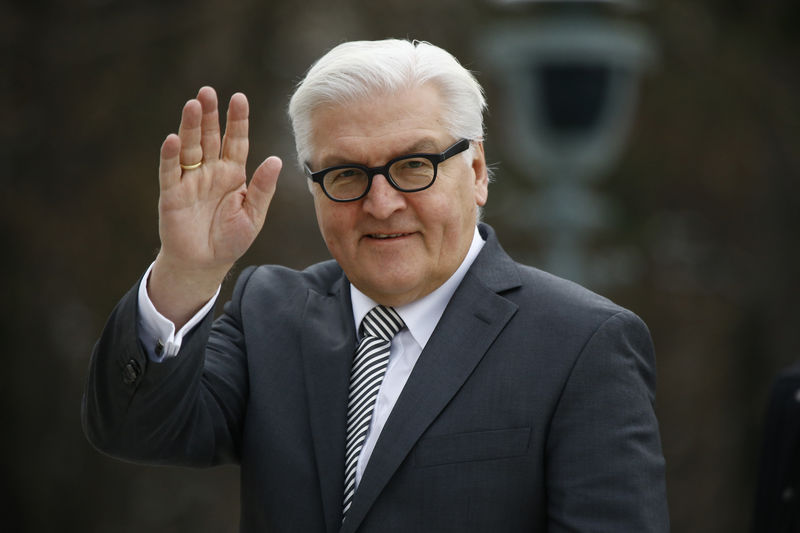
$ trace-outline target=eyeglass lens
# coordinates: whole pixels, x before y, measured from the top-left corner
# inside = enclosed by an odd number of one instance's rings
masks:
[[[409,192],[425,188],[431,183],[435,176],[436,171],[435,166],[429,159],[417,157],[410,157],[401,159],[393,162],[388,171],[392,180],[399,189]],[[328,194],[338,199],[349,199],[361,196],[366,190],[369,184],[369,177],[365,169],[356,167],[347,167],[333,170],[324,175],[323,184]]]

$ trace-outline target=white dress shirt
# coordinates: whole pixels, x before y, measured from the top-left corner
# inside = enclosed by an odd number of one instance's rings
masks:
[[[476,227],[468,253],[455,273],[443,284],[431,293],[414,302],[395,308],[407,326],[392,339],[389,360],[385,376],[378,394],[368,434],[360,454],[356,474],[356,484],[358,484],[381,432],[399,396],[419,357],[440,319],[453,294],[485,243]],[[219,288],[213,298],[177,332],[173,323],[157,311],[148,296],[146,286],[152,264],[140,283],[138,295],[139,311],[138,323],[140,339],[150,359],[155,362],[160,362],[167,357],[173,357],[178,354],[183,338],[212,308],[219,293]],[[368,312],[378,304],[350,284],[353,315],[357,333],[361,322]]]

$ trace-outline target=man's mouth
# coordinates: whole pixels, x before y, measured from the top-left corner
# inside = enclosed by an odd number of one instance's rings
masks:
[[[368,234],[367,237],[375,239],[389,239],[401,237],[406,236],[411,234],[407,233],[395,233],[391,234],[377,233],[372,234]]]

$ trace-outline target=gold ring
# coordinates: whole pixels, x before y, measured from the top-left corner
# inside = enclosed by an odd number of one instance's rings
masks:
[[[184,170],[191,170],[199,168],[203,163],[202,159],[201,161],[195,164],[189,165],[185,165],[181,163],[180,162],[180,167]]]

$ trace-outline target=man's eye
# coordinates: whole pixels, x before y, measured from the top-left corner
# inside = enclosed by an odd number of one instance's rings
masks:
[[[402,161],[402,169],[407,170],[414,170],[419,169],[426,168],[430,166],[430,162],[424,159],[410,159]]]
[[[356,169],[349,168],[347,169],[342,169],[334,174],[333,179],[342,179],[351,178],[357,176],[360,172]]]

